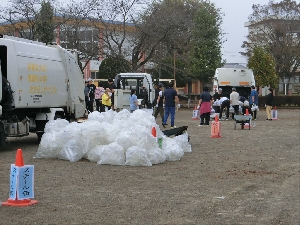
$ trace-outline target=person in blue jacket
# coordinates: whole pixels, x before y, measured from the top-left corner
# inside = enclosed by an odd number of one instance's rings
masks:
[[[131,113],[136,110],[138,109],[138,102],[136,94],[136,90],[134,89],[132,89],[131,92],[131,94],[129,98],[130,106],[130,111]]]
[[[249,101],[249,112],[251,113],[253,120],[256,120],[257,112],[256,110],[252,112],[252,110],[251,109],[253,105],[258,105],[258,94],[256,90],[255,91],[255,87],[253,84],[251,87],[251,91]]]

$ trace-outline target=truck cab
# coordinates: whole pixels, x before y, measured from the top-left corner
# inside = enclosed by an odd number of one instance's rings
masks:
[[[117,74],[114,80],[114,83],[116,87],[114,94],[114,108],[119,110],[124,109],[130,110],[129,98],[132,89],[136,89],[136,94],[141,108],[144,104],[146,108],[151,109],[155,94],[151,75],[147,73],[121,73]],[[144,89],[148,92],[145,96],[141,93],[145,90],[141,90]]]

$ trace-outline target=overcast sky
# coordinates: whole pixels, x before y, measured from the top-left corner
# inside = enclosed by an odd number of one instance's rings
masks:
[[[252,12],[252,4],[259,5],[257,4],[263,5],[267,5],[269,2],[269,0],[211,0],[212,3],[215,3],[216,7],[221,9],[221,11],[225,14],[223,17],[223,26],[222,28],[226,34],[225,38],[228,40],[223,44],[222,54],[223,52],[223,58],[229,63],[246,63],[246,58],[238,53],[245,50],[241,47],[242,43],[247,39],[245,37],[248,33],[248,28],[244,27],[244,23],[248,21],[248,17]],[[273,2],[278,2],[277,0]]]
[[[223,54],[223,58],[229,63],[246,63],[246,58],[242,56],[238,53],[244,50],[240,47],[245,39],[246,34],[247,36],[248,30],[245,26],[244,28],[244,23],[248,21],[248,17],[252,12],[252,4],[258,5],[256,4],[264,5],[268,4],[269,0],[211,0],[211,2],[216,4],[216,7],[221,9],[221,12],[225,13],[225,16],[223,18],[223,29],[226,34],[225,38],[228,40],[223,44],[223,48],[222,50]],[[6,5],[9,0],[1,0],[1,5]],[[279,2],[279,0],[275,0],[275,2]],[[297,0],[298,3],[300,0]]]

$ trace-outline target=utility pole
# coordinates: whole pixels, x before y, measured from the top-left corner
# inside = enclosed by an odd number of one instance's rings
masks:
[[[174,87],[176,90],[176,57],[175,48],[174,51]]]

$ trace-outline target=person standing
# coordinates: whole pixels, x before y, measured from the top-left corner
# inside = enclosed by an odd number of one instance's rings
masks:
[[[268,89],[269,92],[267,96],[265,106],[266,104],[266,110],[267,118],[266,120],[272,121],[271,112],[272,107],[273,103],[273,89],[271,88]]]
[[[85,85],[84,92],[85,98],[86,110],[89,110],[89,92],[88,81],[85,81]]]
[[[116,89],[116,85],[114,83],[113,79],[109,78],[108,80],[110,92],[111,94],[111,107],[113,111],[114,109],[114,94],[115,90],[113,89]]]
[[[239,95],[236,91],[236,89],[234,86],[232,89],[232,93],[230,95],[230,103],[234,109],[234,113],[232,113],[232,119],[234,119],[234,115],[238,115],[239,113]]]
[[[222,88],[219,88],[217,93],[216,91],[215,93],[212,98],[213,98],[214,102],[217,100],[221,100],[220,99],[222,96]],[[213,106],[213,107],[215,111],[215,113],[220,113],[220,111],[221,105],[217,106]]]
[[[226,108],[226,116],[225,120],[228,120],[229,116],[230,100],[226,97],[221,97],[219,101],[221,107],[220,110],[219,118],[222,119],[222,114],[224,109]]]
[[[140,90],[140,96],[142,100],[142,104],[144,108],[148,108],[148,92],[145,86],[143,85],[141,89]]]
[[[205,125],[209,125],[210,115],[211,111],[212,97],[209,93],[208,91],[208,87],[204,87],[203,90],[203,91],[200,96],[199,104],[200,110],[200,124],[199,126]],[[205,120],[205,124],[204,122]]]
[[[90,77],[88,80],[88,82],[89,82],[87,86],[88,86],[89,90],[89,103],[88,108],[89,108],[88,110],[90,113],[93,112],[94,106],[95,93],[96,87],[93,83],[93,81]]]
[[[159,82],[157,90],[155,90],[155,99],[153,103],[154,103],[154,115],[155,119],[157,118],[158,114],[159,113],[161,117],[162,121],[163,124],[164,122],[164,106],[163,102],[164,98],[163,85],[164,84],[160,83]]]
[[[111,95],[109,94],[110,90],[109,88],[106,88],[105,91],[102,96],[102,104],[105,112],[107,110],[105,109],[106,107],[108,111],[109,110],[111,109],[111,104],[112,106],[111,101]]]
[[[130,111],[131,113],[136,110],[138,109],[138,102],[136,94],[136,90],[134,89],[132,89],[131,92],[131,94],[129,98],[130,106]]]
[[[255,109],[252,113],[252,111],[251,108],[256,105],[257,107],[258,103],[258,94],[256,90],[255,91],[255,87],[253,84],[251,87],[251,90],[249,102],[249,108],[250,108],[249,110],[252,116],[253,120],[256,120],[257,112]]]
[[[172,87],[175,85],[171,82],[169,85],[169,89],[166,90],[164,94],[164,95],[165,112],[163,126],[167,125],[166,123],[170,113],[171,121],[171,128],[175,128],[176,126],[174,125],[175,119],[175,103],[178,104],[179,102],[179,98],[178,98],[176,90]]]
[[[98,85],[100,86],[96,87],[95,94],[95,96],[96,110],[100,112],[103,112],[102,101],[102,96],[105,91],[103,87],[103,86],[102,82],[99,82]]]

